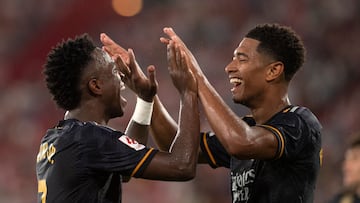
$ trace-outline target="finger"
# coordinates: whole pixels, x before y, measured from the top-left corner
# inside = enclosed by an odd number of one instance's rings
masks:
[[[163,30],[164,33],[168,35],[171,39],[178,37],[177,36],[173,29],[170,27],[165,27]]]
[[[128,49],[129,59],[129,65],[130,71],[134,71],[134,69],[136,66],[135,57],[134,53],[132,49]]]
[[[133,73],[131,74],[135,77],[146,77],[140,66],[138,64],[135,58],[135,55],[132,49],[128,49],[128,54],[130,58],[129,59],[129,65],[130,69]]]
[[[181,54],[181,53],[178,45],[176,44],[174,44],[175,55],[176,59],[176,63],[178,67],[182,68],[181,65],[182,67],[181,59],[182,61]]]
[[[149,65],[147,69],[148,77],[149,79],[151,84],[154,86],[156,86],[157,82],[156,79],[156,75],[155,66],[151,65],[150,66]]]
[[[170,40],[171,39],[169,39],[162,37],[161,36],[160,41],[165,44],[169,44]]]
[[[105,46],[102,46],[102,50],[108,53],[110,56],[114,56],[114,55],[111,51],[110,49],[109,51],[109,48]]]
[[[105,45],[111,45],[115,43],[109,36],[104,33],[101,33],[100,36],[100,41]]]
[[[131,73],[131,72],[126,64],[125,64],[120,56],[121,55],[114,55],[114,60],[122,73],[126,75],[125,76],[129,77]]]
[[[176,67],[177,63],[176,65],[176,59],[174,47],[174,42],[172,41],[171,40],[167,47],[167,54],[168,64],[168,68],[170,69],[174,67]]]
[[[185,70],[185,66],[187,68],[188,67],[187,64],[187,60],[186,53],[182,50],[178,51],[180,52],[181,62],[181,68],[182,66]]]
[[[127,77],[129,77],[130,73],[129,69],[127,67],[119,55],[115,55],[112,57],[115,62],[121,73],[125,75]]]
[[[181,39],[175,32],[171,27],[165,27],[163,31],[164,31],[165,35],[166,33],[170,38],[172,40],[175,42],[177,42],[183,45],[184,45],[183,41]]]
[[[104,33],[101,33],[100,35],[100,39],[104,46],[108,48],[108,50],[114,54],[116,53],[118,54],[122,54],[126,53],[126,50],[118,44],[112,40],[109,36]]]

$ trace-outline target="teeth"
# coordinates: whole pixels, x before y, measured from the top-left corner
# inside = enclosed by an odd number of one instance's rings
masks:
[[[125,87],[124,82],[121,82],[120,84],[120,88],[121,90],[125,90]]]
[[[230,81],[230,83],[234,84],[238,84],[242,82],[242,80],[238,78],[231,78]]]

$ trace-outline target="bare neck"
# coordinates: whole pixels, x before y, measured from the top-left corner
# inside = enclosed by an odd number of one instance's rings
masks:
[[[274,115],[278,112],[290,105],[290,103],[287,92],[287,87],[283,87],[279,92],[279,88],[275,91],[268,90],[264,97],[258,100],[258,102],[250,107],[250,109],[255,120],[257,124],[262,124],[266,122]]]
[[[109,120],[110,119],[105,116],[105,111],[103,106],[91,101],[88,101],[83,103],[77,108],[66,112],[64,119],[76,119],[80,121],[93,121],[99,124],[103,125],[107,125],[107,124]]]

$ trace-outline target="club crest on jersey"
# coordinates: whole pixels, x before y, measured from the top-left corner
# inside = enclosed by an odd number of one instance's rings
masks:
[[[119,140],[128,146],[136,150],[136,151],[141,150],[145,148],[145,146],[139,143],[135,140],[125,135],[124,135],[120,137]]]

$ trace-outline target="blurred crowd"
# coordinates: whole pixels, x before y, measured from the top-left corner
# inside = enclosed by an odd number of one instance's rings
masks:
[[[158,94],[171,114],[176,118],[179,106],[179,100],[167,72],[166,48],[159,40],[164,26],[172,26],[193,52],[208,78],[229,105],[241,116],[249,113],[246,108],[232,103],[229,83],[224,70],[225,65],[231,60],[234,50],[248,29],[260,23],[279,23],[290,26],[301,36],[307,49],[307,57],[304,67],[296,76],[291,86],[290,95],[292,103],[306,106],[313,110],[323,125],[323,140],[324,158],[315,194],[315,203],[326,203],[341,187],[341,166],[348,135],[359,130],[360,112],[359,108],[360,98],[360,0],[282,0],[278,1],[266,0],[173,0],[143,1],[143,9],[138,15],[131,17],[123,17],[116,14],[111,7],[112,0],[99,1],[91,0],[0,0],[0,170],[0,202],[26,203],[35,202],[37,197],[37,185],[35,173],[35,158],[38,151],[40,140],[47,128],[54,126],[63,116],[63,112],[55,106],[44,84],[41,70],[47,53],[59,40],[88,32],[100,47],[99,34],[105,32],[122,45],[133,48],[138,61],[143,68],[151,64],[155,65],[159,84]],[[188,182],[160,182],[134,179],[123,185],[123,202],[136,203],[140,202],[207,203],[230,202],[230,185],[227,169],[214,170],[205,165],[198,167],[197,178]],[[123,131],[133,111],[135,96],[127,90],[128,105],[124,117],[111,121],[110,126]],[[210,130],[209,126],[203,117],[201,129]],[[156,146],[150,139],[150,145]]]

